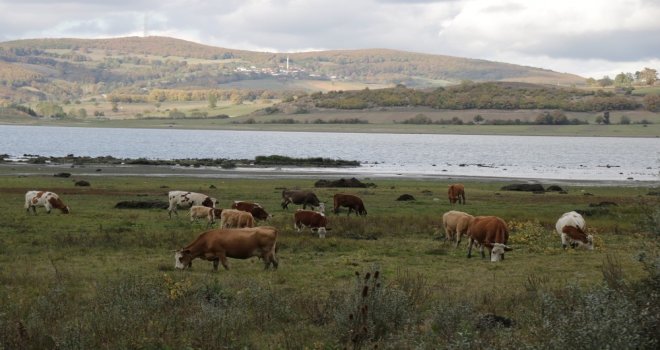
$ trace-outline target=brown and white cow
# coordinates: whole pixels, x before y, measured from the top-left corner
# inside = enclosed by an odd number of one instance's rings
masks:
[[[468,253],[467,257],[470,258],[472,247],[474,242],[481,243],[480,252],[483,259],[485,256],[483,250],[484,246],[489,249],[491,261],[496,262],[504,259],[504,252],[512,250],[507,244],[509,234],[507,225],[501,218],[493,216],[477,216],[472,219],[469,225],[468,232],[469,242]]]
[[[222,263],[223,267],[228,270],[227,258],[244,259],[256,256],[264,260],[266,270],[272,265],[276,269],[278,266],[278,262],[275,256],[276,248],[276,244],[278,232],[274,227],[257,227],[253,228],[233,229],[216,229],[203,232],[191,243],[185,247],[175,252],[175,267],[179,269],[183,269],[191,267],[194,259],[198,258],[213,262],[213,270],[217,271],[219,263]]]
[[[448,186],[448,196],[450,204],[454,204],[457,202],[460,204],[465,204],[465,192],[464,185],[462,184],[453,184]]]
[[[455,241],[455,247],[458,247],[461,241],[463,235],[467,235],[467,231],[469,227],[471,221],[474,217],[471,215],[464,212],[451,210],[443,214],[443,225],[447,241]]]
[[[593,235],[586,235],[586,223],[583,217],[579,213],[572,211],[563,214],[558,220],[556,224],[556,231],[561,237],[561,241],[563,248],[567,248],[568,244],[572,247],[579,247],[590,250],[593,250]]]
[[[58,209],[64,214],[70,214],[70,208],[64,204],[57,194],[53,192],[43,191],[38,191],[35,190],[26,192],[25,197],[25,203],[24,207],[28,213],[32,209],[33,214],[36,215],[36,206],[43,206],[46,210],[47,213],[50,213],[53,208]]]
[[[348,207],[348,212],[347,217],[353,211],[355,211],[356,215],[367,215],[367,212],[363,203],[362,199],[357,196],[349,194],[338,194],[333,195],[333,204],[334,213],[337,214],[339,213],[339,207]]]
[[[258,203],[251,202],[245,201],[234,201],[230,208],[251,213],[253,217],[257,220],[266,220],[273,217]]]
[[[317,231],[319,238],[325,238],[326,232],[332,229],[327,228],[327,217],[322,213],[320,213],[315,211],[299,209],[294,213],[294,228],[299,232],[305,227],[309,227],[312,232]]]
[[[178,217],[177,209],[178,207],[189,208],[194,205],[203,206],[214,208],[218,202],[216,199],[209,196],[205,194],[193,192],[183,191],[171,191],[168,193],[169,205],[168,210],[168,214],[170,218],[173,211]]]
[[[292,203],[298,205],[302,205],[304,210],[308,206],[312,207],[312,208],[320,206],[320,202],[318,198],[312,191],[306,190],[282,190],[282,200],[281,204],[283,209],[288,209],[288,204]]]
[[[220,228],[243,228],[247,227],[250,228],[255,226],[253,217],[251,213],[234,209],[225,209],[221,211],[220,219]]]

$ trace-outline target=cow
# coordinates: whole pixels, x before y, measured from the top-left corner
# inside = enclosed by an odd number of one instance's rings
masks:
[[[254,219],[251,213],[238,210],[234,209],[223,209],[221,215],[220,228],[243,228],[247,227],[249,228],[254,227]]]
[[[464,212],[452,210],[444,213],[442,219],[446,237],[447,241],[455,240],[455,247],[457,248],[461,241],[463,235],[467,235],[467,231],[469,227],[470,222],[474,217],[471,215]]]
[[[308,205],[313,208],[320,206],[320,202],[318,198],[312,191],[306,190],[282,190],[282,200],[281,205],[283,209],[288,209],[288,204],[292,203],[298,205],[302,205],[305,210]]]
[[[213,270],[217,272],[219,263],[222,263],[223,267],[228,270],[227,258],[246,259],[256,256],[264,260],[266,270],[272,265],[276,270],[278,266],[278,262],[275,256],[276,248],[276,244],[278,232],[274,227],[266,227],[261,227],[237,229],[215,229],[203,232],[191,243],[179,250],[175,250],[175,268],[182,269],[191,267],[194,259],[199,258],[213,262]]]
[[[218,202],[216,199],[204,194],[192,192],[182,191],[171,191],[168,193],[169,205],[168,210],[168,214],[170,218],[173,211],[178,217],[177,208],[180,207],[189,208],[194,205],[203,206],[214,208]]]
[[[462,184],[453,184],[448,186],[448,196],[450,204],[454,204],[457,202],[460,204],[465,204],[465,196],[464,185]]]
[[[294,228],[299,232],[305,227],[310,227],[312,232],[317,231],[319,238],[325,238],[326,232],[332,229],[327,228],[327,220],[326,216],[322,213],[317,212],[308,210],[298,209],[294,214]]]
[[[210,208],[205,206],[192,206],[190,209],[190,218],[192,222],[199,218],[203,218],[207,219],[207,227],[214,223],[217,218],[219,218],[223,210],[221,209]]]
[[[32,190],[25,193],[25,202],[24,207],[29,214],[31,208],[34,215],[36,215],[36,206],[43,206],[49,215],[53,208],[58,209],[64,214],[70,214],[70,208],[66,205],[63,202],[56,193],[53,192]]]
[[[507,244],[509,234],[507,225],[501,218],[493,216],[475,216],[470,222],[467,232],[469,239],[469,244],[467,257],[470,258],[472,247],[474,242],[481,244],[480,252],[483,259],[485,256],[483,250],[484,246],[489,250],[491,261],[496,262],[504,259],[504,252],[512,250]]]
[[[579,247],[590,250],[593,250],[593,235],[586,235],[586,223],[583,217],[579,213],[572,211],[563,214],[558,220],[556,224],[556,231],[561,237],[562,248],[566,249],[569,244],[574,248]]]
[[[266,212],[266,211],[259,203],[255,203],[246,201],[234,201],[230,208],[251,213],[255,220],[266,220],[273,217],[272,215]]]
[[[339,207],[348,207],[348,212],[347,217],[353,211],[355,211],[356,215],[367,215],[367,212],[364,206],[362,199],[357,196],[349,194],[338,194],[333,195],[333,203],[334,213],[337,214],[339,213]]]

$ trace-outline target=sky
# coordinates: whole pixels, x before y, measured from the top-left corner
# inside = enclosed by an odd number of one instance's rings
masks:
[[[317,50],[381,48],[482,59],[550,69],[598,79],[608,74],[611,78],[621,72],[635,72],[647,67],[660,71],[660,0],[343,0],[67,0],[0,0],[0,41],[34,38],[104,38],[151,35],[174,37],[203,44],[235,49],[276,52],[295,52]]]

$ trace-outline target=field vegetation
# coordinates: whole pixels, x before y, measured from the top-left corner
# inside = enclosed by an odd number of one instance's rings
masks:
[[[274,179],[270,180],[99,176],[89,179],[91,187],[73,187],[73,178],[4,175],[0,187],[0,319],[0,347],[9,349],[152,348],[350,348],[435,348],[654,349],[658,347],[660,264],[658,252],[659,203],[656,188],[586,185],[563,186],[567,194],[500,191],[504,182],[465,181],[468,205],[451,207],[446,198],[447,181],[364,179],[377,185],[367,189],[314,189],[329,208],[334,192],[354,193],[363,198],[369,214],[365,217],[328,214],[332,229],[325,239],[293,230],[292,213],[278,206],[282,188],[312,188],[314,179]],[[191,270],[175,271],[172,250],[186,245],[204,230],[205,223],[191,223],[183,211],[171,220],[164,209],[114,209],[116,202],[128,200],[165,200],[168,189],[204,192],[219,199],[223,207],[238,199],[258,201],[275,216],[267,224],[279,229],[279,270],[263,271],[257,260],[230,260],[231,270],[214,273],[209,262],[195,261]],[[440,224],[441,213],[453,208],[477,215],[497,215],[506,220],[511,230],[510,243],[514,248],[501,263],[478,258],[467,259],[465,242],[458,250],[444,240]],[[594,251],[563,250],[553,227],[557,217],[568,210],[582,210],[597,244]],[[33,217],[22,209],[26,190],[47,189],[57,192],[72,209],[70,216],[55,211],[48,216],[41,207]],[[403,202],[394,200],[405,193],[417,199]]]

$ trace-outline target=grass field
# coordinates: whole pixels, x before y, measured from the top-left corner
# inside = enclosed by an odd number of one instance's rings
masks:
[[[279,203],[281,188],[312,188],[313,180],[276,179],[266,180],[94,176],[91,187],[74,187],[71,180],[46,176],[5,176],[0,183],[0,305],[0,348],[194,348],[323,349],[346,348],[581,348],[654,349],[658,344],[658,236],[659,197],[646,195],[654,189],[639,187],[596,186],[564,188],[568,194],[550,193],[540,194],[500,191],[502,183],[466,181],[467,206],[450,207],[446,199],[447,181],[373,179],[377,186],[365,189],[316,189],[317,196],[328,203],[336,192],[354,193],[363,198],[369,214],[365,217],[328,214],[332,229],[324,240],[292,229],[292,211],[281,210]],[[192,270],[175,271],[172,250],[186,245],[205,229],[204,223],[190,223],[184,210],[171,220],[164,209],[133,210],[112,208],[119,200],[166,200],[166,191],[178,189],[203,192],[219,199],[224,208],[236,199],[258,201],[275,216],[267,224],[279,229],[277,271],[263,271],[257,260],[230,260],[230,271],[212,272],[211,263],[195,260]],[[476,215],[497,215],[506,220],[511,229],[510,244],[514,249],[500,264],[466,256],[466,243],[457,249],[445,241],[439,228],[442,212],[455,208]],[[593,251],[563,250],[552,226],[561,213],[575,209],[592,212],[586,219],[597,246]],[[73,214],[46,213],[40,207],[36,216],[27,215],[22,207],[26,190],[46,189],[58,192]],[[491,313],[514,320],[513,327],[486,325]],[[415,196],[415,201],[401,202],[395,199],[406,193]],[[601,202],[615,202],[616,206],[590,207]]]

